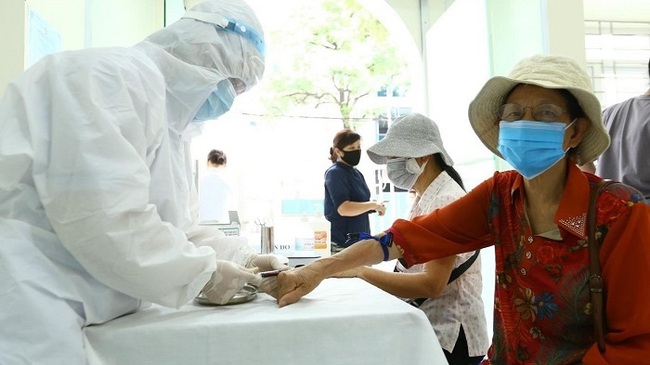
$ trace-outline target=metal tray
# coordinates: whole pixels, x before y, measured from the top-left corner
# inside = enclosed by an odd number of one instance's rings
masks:
[[[256,297],[257,293],[257,289],[254,285],[246,284],[243,288],[230,299],[225,305],[239,304],[248,302],[252,300]],[[212,306],[221,306],[222,304],[215,303],[210,301],[206,298],[202,292],[199,295],[195,297],[195,302],[198,304]]]

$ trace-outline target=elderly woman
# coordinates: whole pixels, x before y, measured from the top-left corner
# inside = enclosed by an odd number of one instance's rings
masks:
[[[478,251],[461,253],[408,268],[397,262],[393,273],[363,265],[340,273],[336,277],[358,277],[392,294],[406,299],[410,303],[425,312],[436,334],[449,365],[463,365],[478,364],[483,359],[489,344],[482,294],[481,262]],[[388,178],[392,184],[406,190],[415,190],[416,197],[409,214],[409,218],[429,213],[454,201],[465,194],[461,177],[453,167],[453,161],[445,149],[439,130],[434,121],[419,113],[415,113],[402,117],[394,122],[383,139],[369,148],[367,152],[373,162],[386,165]]]
[[[643,364],[650,356],[650,291],[628,286],[650,276],[650,246],[644,243],[650,235],[650,207],[639,203],[643,199],[637,191],[624,185],[601,193],[597,201],[597,229],[604,237],[599,255],[604,283],[606,318],[605,349],[601,352],[596,344],[589,286],[589,255],[586,219],[590,190],[602,179],[583,172],[576,166],[591,162],[609,146],[609,137],[602,125],[599,102],[592,92],[588,75],[571,59],[553,56],[535,56],[519,62],[508,77],[492,77],[469,106],[470,123],[481,140],[493,153],[509,162],[517,171],[498,172],[460,199],[425,216],[396,221],[393,226],[375,238],[359,242],[337,255],[280,275],[279,306],[294,302],[317,286],[322,279],[342,270],[400,257],[409,265],[494,245],[496,258],[495,315],[493,339],[485,364]]]

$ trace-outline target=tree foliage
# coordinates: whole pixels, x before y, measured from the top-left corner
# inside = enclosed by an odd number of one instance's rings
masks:
[[[398,57],[395,47],[389,42],[387,29],[368,11],[355,0],[311,0],[303,2],[303,7],[297,7],[282,28],[270,33],[270,41],[274,43],[274,49],[281,50],[281,54],[272,55],[269,66],[273,67],[268,84],[272,92],[266,92],[265,105],[275,114],[287,114],[299,110],[318,109],[321,115],[341,117],[344,127],[353,127],[355,118],[367,118],[376,112],[377,107],[365,101],[376,94],[381,88],[394,87],[407,88],[406,83],[402,82],[406,68],[405,62]]]

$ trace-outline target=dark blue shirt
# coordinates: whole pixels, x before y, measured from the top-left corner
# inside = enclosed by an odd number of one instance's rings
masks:
[[[331,241],[338,244],[345,244],[347,233],[365,232],[370,233],[370,226],[368,216],[369,212],[365,212],[357,216],[351,217],[343,217],[338,214],[337,210],[340,205],[346,201],[359,202],[367,202],[370,198],[370,191],[361,172],[356,169],[341,162],[335,162],[325,173],[325,180],[324,184],[325,190],[324,212],[325,218],[331,222]]]

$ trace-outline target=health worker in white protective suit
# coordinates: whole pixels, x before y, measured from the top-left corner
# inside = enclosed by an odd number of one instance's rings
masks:
[[[177,308],[193,299],[201,290],[214,302],[225,303],[247,282],[272,290],[276,282],[263,282],[257,271],[287,268],[284,257],[256,254],[241,237],[227,237],[217,229],[198,226],[198,206],[191,178],[189,141],[202,121],[216,118],[228,110],[236,95],[252,87],[263,74],[264,41],[261,26],[251,8],[239,0],[211,0],[192,6],[182,19],[155,33],[133,47],[90,49],[48,55],[12,81],[0,101],[0,331],[0,364],[87,364],[82,327],[101,323],[135,311],[148,302]]]

